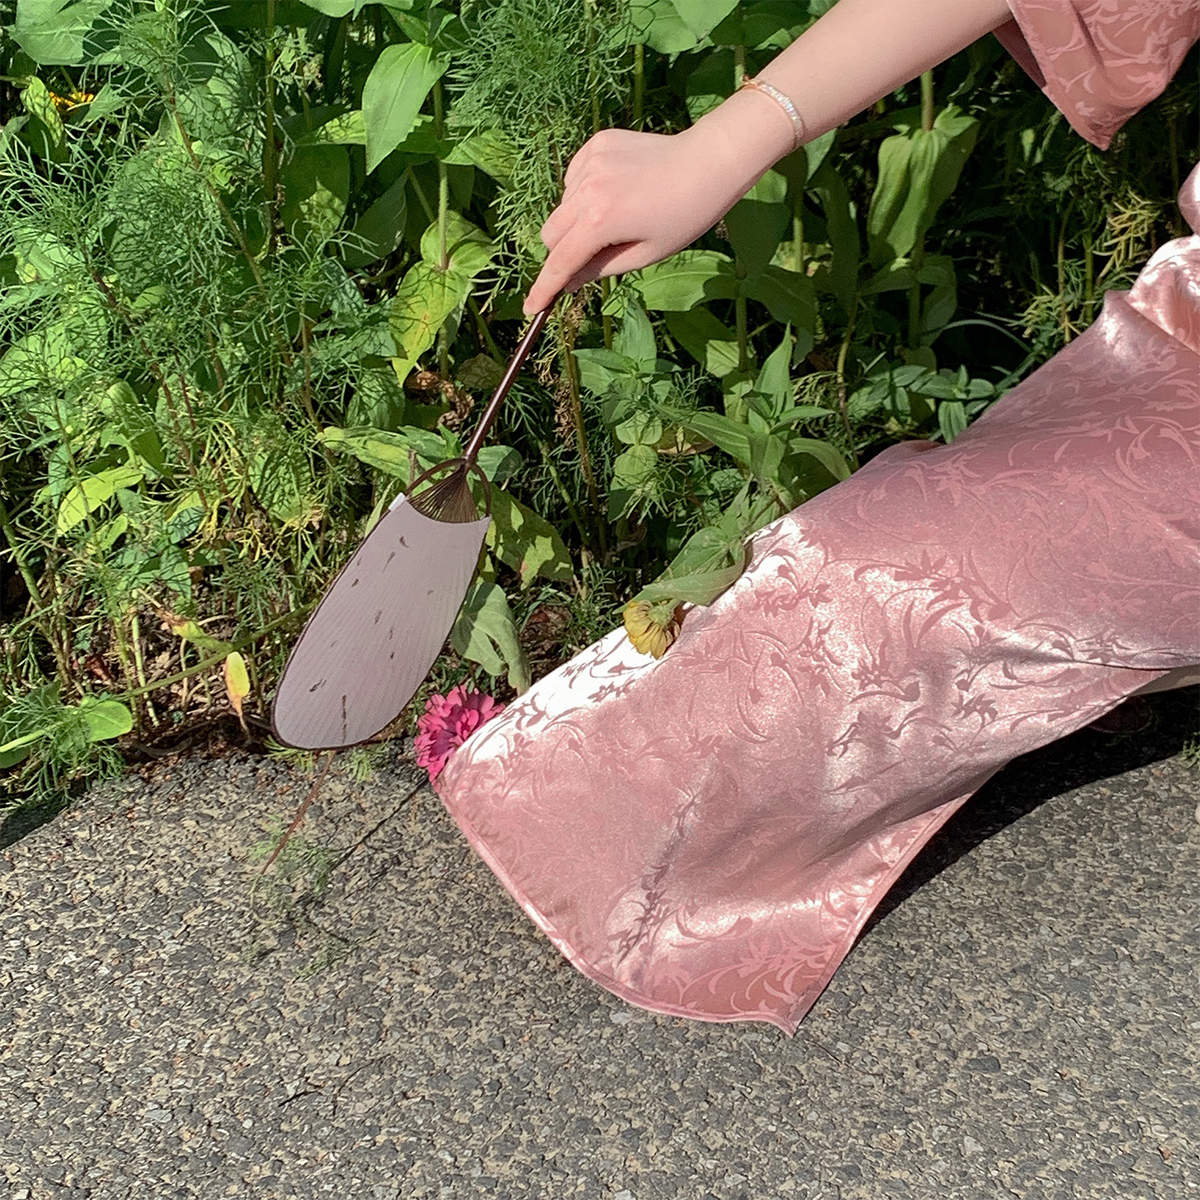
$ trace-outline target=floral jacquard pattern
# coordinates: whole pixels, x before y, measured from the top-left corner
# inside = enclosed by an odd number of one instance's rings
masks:
[[[996,32],[998,37],[1083,137],[1106,149],[1120,125],[1164,90],[1192,45],[1200,38],[1200,4],[1195,0],[1008,0],[1014,20]]]
[[[578,969],[627,1000],[661,1012],[710,1020],[764,1020],[791,1031],[816,1000],[882,895],[939,826],[1005,762],[1089,723],[1149,681],[1200,658],[1200,236],[1164,246],[1128,295],[1110,293],[1094,326],[996,405],[950,446],[911,442],[886,451],[850,478],[757,534],[747,573],[711,606],[689,612],[676,642],[661,660],[646,659],[616,630],[539,683],[464,744],[438,779],[439,793],[474,846],[531,916]],[[1194,4],[1030,1],[1013,4],[1053,97],[1080,92],[1072,29],[1091,29],[1090,47],[1109,75],[1092,73],[1093,108],[1076,107],[1073,119],[1112,124],[1134,93],[1102,79],[1135,76],[1134,33],[1149,40],[1140,65],[1146,99],[1195,33]],[[1180,204],[1191,221],[1200,219],[1200,169],[1188,179]]]

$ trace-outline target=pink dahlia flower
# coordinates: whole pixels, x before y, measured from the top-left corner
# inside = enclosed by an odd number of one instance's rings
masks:
[[[491,696],[477,691],[468,691],[465,685],[459,685],[446,695],[434,694],[427,701],[424,714],[418,719],[418,734],[415,741],[417,763],[428,771],[431,782],[436,779],[455,750],[479,727],[502,712],[504,707]]]

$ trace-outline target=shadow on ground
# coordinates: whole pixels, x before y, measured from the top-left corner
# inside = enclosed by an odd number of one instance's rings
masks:
[[[1131,728],[1111,734],[1089,726],[1013,761],[1000,771],[956,813],[918,855],[885,896],[864,927],[860,938],[936,876],[983,842],[1060,794],[1174,757],[1200,732],[1200,686],[1132,698],[1116,712],[1125,714]]]

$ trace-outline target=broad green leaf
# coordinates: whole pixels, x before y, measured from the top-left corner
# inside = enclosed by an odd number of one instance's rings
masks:
[[[872,264],[879,266],[893,259],[906,256],[914,247],[921,232],[928,227],[927,215],[930,208],[930,189],[941,138],[935,133],[918,129],[910,135],[895,134],[881,143],[878,155],[878,177],[868,216]]]
[[[30,78],[21,93],[22,102],[27,112],[41,121],[52,141],[56,145],[61,145],[64,137],[64,126],[60,115],[49,90],[41,79],[35,76]]]
[[[760,273],[770,262],[791,222],[791,209],[783,203],[787,190],[786,180],[778,172],[768,171],[743,199],[739,200],[725,216],[725,223],[736,254],[748,274],[752,277]]]
[[[770,432],[774,433],[783,432],[798,422],[830,418],[836,414],[831,410],[814,405],[799,405],[788,408],[780,414]]]
[[[455,211],[451,209],[447,214],[447,230],[446,241],[448,257],[448,270],[467,279],[472,279],[490,266],[496,251],[495,245],[485,232]],[[440,237],[438,224],[435,220],[424,232],[420,242],[422,258],[436,268],[440,269]]]
[[[60,534],[66,533],[80,523],[91,513],[109,501],[119,488],[133,488],[145,478],[140,466],[124,465],[102,471],[83,479],[69,490],[59,507],[56,520],[56,531]]]
[[[613,432],[620,441],[627,445],[656,446],[663,436],[663,423],[656,415],[643,411],[639,411],[615,426]]]
[[[619,330],[613,340],[613,348],[616,353],[633,361],[645,371],[653,372],[657,361],[657,349],[652,325],[642,308],[631,301],[626,307],[626,311]]]
[[[492,445],[480,448],[477,460],[480,467],[490,482],[496,485],[502,484],[520,470],[523,464],[522,456],[514,448],[501,445]]]
[[[354,110],[340,114],[334,110],[336,115],[331,116],[314,129],[296,137],[296,147],[324,145],[366,145],[366,125],[362,110]]]
[[[744,561],[744,535],[733,507],[716,523],[700,530],[690,537],[673,560],[664,574],[665,579],[705,572]]]
[[[828,268],[822,268],[820,276],[847,313],[853,308],[861,251],[857,220],[845,183],[827,158],[810,182],[810,188],[821,200],[833,255],[832,262]]]
[[[659,579],[641,590],[634,599],[652,602],[670,599],[702,606],[707,605],[728,589],[744,573],[744,565],[736,564],[691,574]]]
[[[126,380],[118,380],[105,389],[96,402],[96,407],[98,411],[112,418],[114,432],[130,442],[136,441],[149,429],[154,430],[154,416],[149,406],[145,405]]]
[[[62,388],[87,368],[86,361],[74,353],[74,342],[66,320],[58,320],[15,341],[0,359],[0,397],[36,390],[43,386]]]
[[[736,333],[721,322],[706,308],[699,307],[687,312],[668,312],[666,322],[669,332],[701,365],[718,378],[722,378],[737,370],[739,359]]]
[[[120,513],[98,529],[95,535],[86,542],[84,552],[88,556],[103,556],[129,528],[129,519],[126,514]]]
[[[656,476],[658,456],[653,446],[634,444],[617,456],[613,463],[612,476],[614,488],[636,491],[646,486]]]
[[[186,493],[169,506],[166,522],[166,529],[170,541],[177,545],[184,541],[198,530],[208,510],[205,506],[205,499],[196,489]],[[214,498],[209,501],[215,521],[219,500]]]
[[[200,649],[216,654],[230,654],[233,649],[232,645],[205,632],[193,619],[181,616],[166,610],[160,610],[159,614],[173,634],[182,640],[196,646]]]
[[[793,326],[800,342],[797,353],[802,356],[812,349],[817,317],[817,305],[815,287],[808,276],[773,265],[768,265],[760,274],[744,281],[742,286],[746,296],[763,304],[775,320]]]
[[[733,51],[727,47],[711,51],[688,76],[685,86],[687,109],[693,123],[722,103],[734,91],[735,59]]]
[[[519,572],[522,587],[527,587],[536,574],[554,581],[565,581],[572,577],[573,569],[568,550],[559,534],[548,521],[519,502],[507,492],[499,488],[493,488],[491,497],[492,523],[487,532],[487,545],[498,559]]]
[[[947,144],[939,156],[931,190],[932,211],[930,215],[931,222],[937,210],[949,197],[956,187],[967,159],[975,147],[980,127],[978,120],[965,114],[954,105],[949,105],[938,113],[935,119],[935,129],[946,137]]]
[[[803,148],[807,171],[807,178],[812,179],[820,168],[833,146],[837,133],[836,128],[807,143]]]
[[[735,298],[737,282],[733,264],[728,256],[715,251],[685,250],[661,262],[627,276],[641,296],[646,307],[651,310],[675,312],[689,312],[707,300]]]
[[[355,387],[346,418],[349,427],[368,427],[384,431],[395,431],[405,424],[409,403],[401,384],[397,379],[394,370],[387,368],[364,368],[355,373]]]
[[[768,400],[772,411],[772,415],[776,420],[792,403],[792,390],[790,376],[791,348],[790,329],[785,329],[785,335],[779,346],[765,361],[755,383],[755,391]]]
[[[586,348],[574,351],[580,370],[580,383],[584,389],[598,396],[605,396],[616,382],[637,377],[637,363],[621,354],[601,348]]]
[[[368,174],[401,143],[412,130],[425,99],[448,65],[448,60],[435,56],[430,46],[411,43],[386,46],[376,61],[363,88],[363,113],[366,130],[366,165]]]
[[[133,727],[133,719],[130,710],[122,703],[116,700],[84,697],[77,708],[89,741],[95,742],[117,738],[131,731]]]
[[[671,0],[681,19],[697,40],[704,39],[736,6],[739,0]]]
[[[662,54],[672,54],[693,49],[701,39],[693,31],[685,21],[671,0],[631,0],[630,13],[632,24],[630,39],[631,44],[641,42]]]
[[[424,470],[452,456],[448,451],[445,441],[432,432],[409,426],[393,432],[370,428],[342,428],[328,425],[318,436],[318,440],[331,448],[345,450],[366,464],[403,481],[406,487],[409,481],[410,454],[416,454],[419,469]]]
[[[432,346],[442,325],[465,301],[470,292],[470,278],[455,271],[443,272],[424,260],[415,264],[408,270],[394,296],[389,317],[389,327],[396,345],[397,357],[393,361],[398,377],[402,382],[417,364],[420,355]]]
[[[44,229],[33,225],[23,225],[17,220],[12,218],[8,226],[13,238],[18,276],[21,281],[27,283],[41,281],[64,283],[85,272],[85,263],[82,254],[76,249]]]
[[[223,665],[223,673],[227,696],[240,721],[244,724],[243,703],[250,692],[251,686],[247,665],[243,657],[239,652],[233,651],[228,654]]]
[[[403,236],[407,214],[406,190],[408,181],[402,176],[358,218],[353,227],[350,240],[344,251],[345,263],[352,268],[360,268],[389,255],[399,246]]]
[[[873,295],[893,291],[908,291],[916,281],[915,273],[908,259],[891,260],[880,268],[862,285],[860,290],[862,295]]]
[[[248,482],[257,500],[268,513],[280,523],[296,522],[307,513],[307,490],[311,476],[306,454],[298,440],[286,430],[281,419],[274,414],[262,414],[251,431],[247,456],[249,460]]]
[[[474,165],[502,184],[508,184],[519,157],[519,149],[510,136],[499,129],[487,129],[471,135],[456,143],[444,159],[450,165]]]
[[[753,434],[749,427],[743,423],[715,413],[697,411],[682,417],[681,422],[686,429],[705,438],[743,464],[748,465],[752,456],[751,445]]]
[[[319,244],[327,241],[340,225],[349,196],[350,174],[348,154],[342,146],[297,147],[290,161],[285,164],[281,173],[284,195],[281,216],[291,235],[298,240],[311,235]]]
[[[932,131],[915,127],[888,138],[880,145],[878,177],[868,216],[871,262],[878,267],[909,254],[931,225],[940,206],[952,193],[977,137],[979,123],[951,105],[937,113]]]
[[[952,319],[957,309],[957,278],[953,259],[947,256],[927,255],[917,276],[921,283],[932,285],[932,291],[925,297],[922,307],[922,330],[927,344]]]
[[[743,572],[749,557],[749,552],[737,513],[731,508],[717,525],[706,527],[691,536],[661,576],[637,594],[635,600],[652,602],[666,600],[684,601],[699,605],[707,605],[734,583]]]
[[[735,46],[740,45],[756,49],[769,48],[780,50],[786,48],[821,11],[812,0],[801,2],[793,0],[759,0],[758,4],[742,0],[711,33],[712,40],[720,45]],[[682,6],[689,0],[677,0]]]
[[[302,0],[307,6],[327,16],[338,18],[345,16],[353,11],[357,12],[362,6],[364,0]]]
[[[807,455],[815,459],[838,481],[848,478],[851,473],[849,465],[841,454],[831,443],[817,439],[796,437],[792,437],[786,442],[787,456]]]
[[[938,404],[937,411],[938,423],[944,439],[947,444],[952,443],[967,426],[967,419],[965,406],[961,400],[945,400]]]
[[[74,4],[68,0],[17,0],[15,20],[9,31],[15,40],[30,58],[41,65],[76,65],[85,61],[85,41],[97,16],[109,8],[113,0],[78,0]]]
[[[504,592],[497,584],[484,580],[477,580],[468,594],[462,610],[451,631],[450,640],[455,649],[466,658],[479,663],[491,674],[499,675],[507,668],[508,682],[520,693],[530,686],[529,664],[519,642],[518,632]]]

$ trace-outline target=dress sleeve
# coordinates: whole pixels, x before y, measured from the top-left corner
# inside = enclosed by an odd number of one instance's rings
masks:
[[[1008,0],[1014,18],[996,31],[999,39],[1083,137],[1105,150],[1123,123],[1162,92],[1192,45],[1200,38],[1200,0]]]

